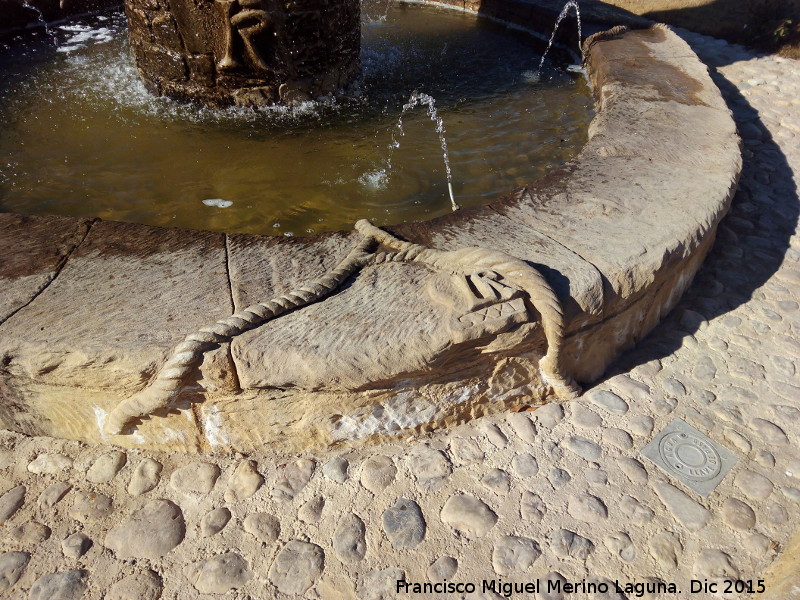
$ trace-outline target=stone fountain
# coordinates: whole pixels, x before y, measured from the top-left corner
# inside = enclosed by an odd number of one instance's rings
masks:
[[[297,451],[452,425],[498,410],[569,398],[602,375],[617,356],[647,334],[678,302],[706,256],[735,189],[742,162],[735,125],[705,66],[670,28],[658,25],[634,31],[615,27],[583,41],[597,111],[581,154],[544,178],[517,188],[486,206],[460,211],[437,219],[380,230],[362,222],[356,230],[293,239],[172,229],[92,219],[0,214],[0,243],[13,250],[0,266],[0,426],[31,435],[46,435],[127,446],[206,452],[276,448]],[[161,93],[219,104],[294,101],[336,89],[351,78],[357,64],[357,25],[314,59],[313,47],[359,9],[325,4],[298,20],[291,2],[285,14],[242,1],[166,6],[153,2],[127,6],[143,76]],[[482,2],[481,11],[520,25],[531,23],[534,9],[525,1]],[[293,40],[289,23],[303,24]]]
[[[222,106],[231,105],[257,106],[278,103],[293,103],[309,100],[335,92],[352,82],[359,73],[360,23],[360,5],[358,0],[321,0],[281,2],[270,0],[126,0],[125,8],[130,30],[130,43],[142,79],[152,93],[182,100]]]

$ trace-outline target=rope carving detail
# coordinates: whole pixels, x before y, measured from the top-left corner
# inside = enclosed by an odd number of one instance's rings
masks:
[[[451,251],[441,251],[402,241],[364,220],[359,220],[355,227],[363,238],[332,271],[289,292],[265,302],[255,304],[188,335],[174,350],[172,355],[149,385],[115,407],[104,423],[103,432],[110,435],[120,434],[135,421],[167,407],[181,392],[185,378],[197,368],[205,352],[241,334],[285,313],[321,300],[333,293],[352,275],[367,266],[393,262],[417,263],[458,273],[484,270],[499,273],[526,292],[534,309],[540,314],[547,343],[547,352],[540,362],[541,373],[559,398],[571,398],[580,394],[580,389],[564,371],[559,361],[564,332],[564,317],[558,298],[541,273],[523,261],[501,252],[475,247]],[[375,251],[378,244],[391,251]]]

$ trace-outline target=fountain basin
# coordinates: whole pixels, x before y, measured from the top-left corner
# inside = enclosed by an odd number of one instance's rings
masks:
[[[2,266],[0,353],[2,364],[0,425],[17,431],[132,446],[191,451],[245,451],[267,447],[291,449],[350,443],[457,422],[509,406],[554,400],[553,389],[539,367],[548,344],[539,315],[522,294],[524,309],[510,312],[496,305],[480,307],[451,281],[457,273],[415,264],[389,264],[366,267],[332,296],[246,333],[208,353],[172,409],[142,420],[131,435],[107,435],[102,428],[109,413],[147,383],[183,336],[252,302],[266,300],[331,269],[357,241],[358,233],[344,232],[294,239],[164,229],[95,220],[0,214],[3,245],[16,250]],[[712,244],[717,225],[727,209],[742,165],[734,122],[706,70],[685,43],[664,26],[645,29],[601,35],[589,40],[587,63],[597,109],[586,145],[577,157],[543,179],[513,191],[486,207],[466,210],[433,220],[390,228],[396,236],[440,251],[479,246],[520,258],[543,273],[564,308],[565,333],[561,367],[584,385],[598,378],[618,354],[650,331],[681,297]],[[491,315],[470,316],[486,308],[498,309]]]
[[[463,207],[482,205],[516,185],[535,179],[572,158],[585,142],[593,101],[584,77],[547,64],[541,82],[530,82],[530,70],[538,65],[537,39],[453,9],[400,5],[376,22],[365,10],[360,94],[294,107],[212,109],[151,96],[139,80],[128,42],[124,16],[117,12],[51,29],[52,37],[39,36],[0,55],[0,120],[8,125],[0,132],[0,155],[9,156],[0,166],[0,210],[30,214],[56,214],[225,232],[292,235],[348,229],[361,217],[382,225],[434,217],[451,212],[441,146],[424,106],[404,114],[402,135],[397,118],[415,88],[433,96],[445,124],[458,203]]]

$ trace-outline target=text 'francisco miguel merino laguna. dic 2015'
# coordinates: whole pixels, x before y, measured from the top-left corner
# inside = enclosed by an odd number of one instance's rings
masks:
[[[679,594],[680,592],[675,583],[653,582],[590,581],[584,580],[571,582],[556,578],[526,582],[505,582],[501,579],[483,580],[479,583],[469,582],[452,582],[445,580],[435,583],[429,582],[421,583],[396,580],[396,593],[412,595],[421,594],[466,594],[478,592],[492,592],[508,598],[517,597],[525,598],[528,594],[544,593],[582,594],[616,592],[626,594],[630,597],[642,597],[646,594],[660,593]]]

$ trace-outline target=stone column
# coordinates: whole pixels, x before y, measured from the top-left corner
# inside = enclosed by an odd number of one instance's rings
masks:
[[[359,71],[360,31],[360,0],[125,0],[125,7],[130,29],[130,42],[140,75],[150,92],[182,100],[220,106],[235,105],[254,106],[278,103],[294,103],[319,97],[340,89],[355,79]]]

